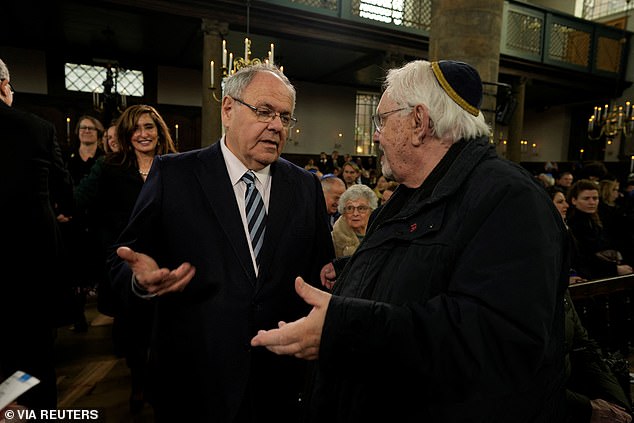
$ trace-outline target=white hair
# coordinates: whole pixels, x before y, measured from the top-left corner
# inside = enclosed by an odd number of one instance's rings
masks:
[[[402,106],[414,106],[418,104],[424,104],[429,110],[429,114],[436,136],[440,138],[450,138],[454,143],[462,139],[467,139],[490,135],[491,130],[481,111],[477,117],[463,109],[449,97],[438,82],[433,73],[430,62],[423,60],[417,60],[409,63],[400,68],[389,70],[384,85],[386,93],[397,103]],[[405,110],[399,113],[409,112]]]
[[[10,74],[8,68],[4,62],[0,58],[0,80],[10,79]]]
[[[338,205],[338,210],[340,214],[344,214],[345,208],[345,204],[349,201],[354,201],[360,199],[366,199],[370,208],[373,210],[377,208],[378,200],[376,195],[373,190],[366,185],[362,184],[354,184],[347,188],[340,198]]]

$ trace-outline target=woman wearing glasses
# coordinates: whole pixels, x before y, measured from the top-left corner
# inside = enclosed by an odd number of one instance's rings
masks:
[[[93,216],[94,210],[87,207],[76,209],[71,220],[62,224],[62,229],[69,252],[69,260],[68,267],[69,277],[74,288],[75,295],[72,314],[69,318],[73,325],[70,329],[76,332],[86,332],[88,328],[88,323],[85,316],[86,295],[100,283],[102,274],[98,271],[101,267],[100,262],[99,240],[93,226]],[[91,169],[99,157],[103,156],[104,152],[101,148],[101,141],[104,131],[102,123],[95,117],[88,115],[84,115],[79,118],[75,129],[76,139],[75,144],[71,145],[66,158],[66,162],[75,188],[79,185],[80,181],[89,174]]]
[[[369,219],[371,213],[377,206],[377,197],[373,190],[364,184],[357,184],[349,187],[342,195],[339,201],[338,209],[343,217],[336,221],[333,228],[332,234],[336,257],[338,258],[352,255],[360,244],[366,233]]]

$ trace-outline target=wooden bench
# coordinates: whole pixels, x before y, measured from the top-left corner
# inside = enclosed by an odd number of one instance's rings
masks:
[[[634,274],[609,278],[588,281],[570,285],[569,289],[573,302],[582,321],[591,336],[598,341],[601,346],[610,350],[618,350],[627,355],[634,346]]]

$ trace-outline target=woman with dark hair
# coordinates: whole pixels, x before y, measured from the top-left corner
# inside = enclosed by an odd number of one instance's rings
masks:
[[[97,219],[102,247],[102,265],[105,273],[106,258],[121,232],[127,224],[139,194],[156,156],[176,152],[175,146],[165,122],[156,109],[148,105],[135,105],[127,108],[119,118],[116,131],[119,150],[108,154],[97,163],[75,191],[75,202],[81,206],[91,204],[98,213]],[[113,295],[106,275],[106,283],[98,289],[98,306],[100,312],[114,317],[113,336],[117,352],[125,356],[131,372],[132,388],[130,407],[133,412],[140,411],[143,405],[143,386],[152,317],[152,310],[149,302],[129,308]]]

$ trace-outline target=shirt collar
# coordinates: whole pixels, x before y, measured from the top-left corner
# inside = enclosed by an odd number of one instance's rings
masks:
[[[231,182],[233,186],[240,182],[243,175],[249,170],[228,148],[225,143],[225,138],[224,134],[220,141],[221,145],[220,146]],[[270,165],[269,165],[258,171],[253,170],[254,175],[258,180],[261,186],[266,186],[267,181],[270,176]]]

